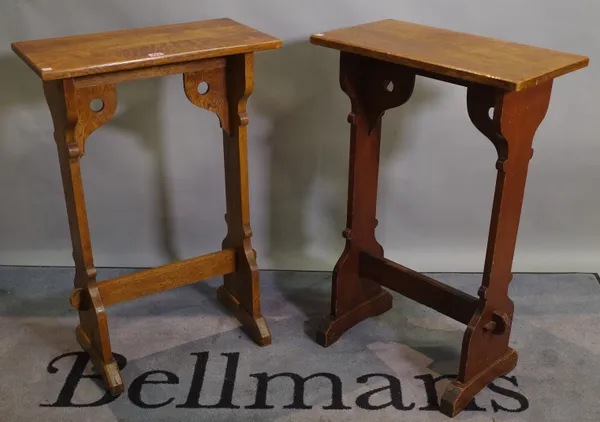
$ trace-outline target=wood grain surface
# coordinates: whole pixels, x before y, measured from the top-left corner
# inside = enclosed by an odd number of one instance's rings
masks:
[[[178,262],[172,263],[159,267],[145,270],[100,282],[96,284],[105,307],[153,294],[227,274],[235,272],[235,250],[231,249],[224,250]]]
[[[233,310],[243,327],[257,344],[263,346],[271,343],[271,335],[266,321],[260,312],[259,272],[251,242],[248,183],[247,132],[248,119],[246,104],[254,86],[253,51],[280,47],[281,41],[228,19],[217,20],[18,43],[13,44],[13,49],[42,77],[45,95],[53,120],[72,242],[76,274],[70,303],[79,312],[80,324],[76,330],[78,342],[89,355],[97,373],[101,375],[108,391],[115,396],[124,391],[124,384],[112,352],[105,307],[223,275],[225,283],[217,290],[217,297],[224,305]],[[97,283],[84,196],[80,162],[85,153],[85,143],[90,134],[112,118],[117,108],[116,84],[123,81],[169,75],[182,72],[185,95],[192,103],[217,114],[223,130],[227,212],[227,234],[220,251]],[[99,107],[90,106],[94,100],[101,103]],[[206,83],[205,90],[198,91],[202,83]]]
[[[315,340],[326,347],[338,340],[343,333],[366,318],[381,314],[392,307],[391,298],[382,285],[467,325],[463,339],[458,375],[446,388],[440,403],[440,411],[451,418],[462,411],[482,389],[495,379],[513,370],[517,364],[518,354],[509,347],[514,305],[508,294],[529,162],[533,154],[532,144],[535,133],[545,116],[549,105],[554,78],[588,64],[588,58],[406,23],[388,20],[312,36],[312,42],[341,50],[340,65],[340,85],[351,101],[350,155],[346,239],[346,246],[334,269],[331,293],[331,310],[317,329]],[[495,146],[497,176],[483,277],[476,298],[384,258],[383,249],[375,237],[377,222],[376,214],[381,128],[384,112],[407,102],[413,91],[416,74],[467,86],[467,111],[472,123]]]
[[[399,64],[427,72],[431,72],[459,79],[497,87],[509,91],[519,91],[542,83],[562,75],[587,66],[589,62],[588,57],[566,53],[437,28],[394,20],[385,20],[313,35],[311,43]]]
[[[95,74],[174,63],[179,63],[208,58],[279,48],[283,44],[280,40],[229,19],[225,18],[212,20],[90,34],[12,43],[12,49],[44,80],[51,80]]]

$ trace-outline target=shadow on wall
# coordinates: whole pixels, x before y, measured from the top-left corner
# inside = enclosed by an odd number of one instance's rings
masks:
[[[44,101],[43,89],[39,77],[19,58],[13,54],[6,56],[0,57],[0,67],[3,77],[0,81],[0,86],[2,94],[0,97],[0,108],[10,108],[15,104],[32,103]]]
[[[44,97],[42,83],[38,76],[17,57],[11,54],[0,58],[0,67],[4,76],[0,81],[0,115],[10,116],[5,119],[6,129],[0,132],[0,165],[3,169],[2,174],[13,182],[0,181],[0,192],[6,201],[0,212],[0,228],[11,244],[3,244],[0,239],[0,249],[31,251],[70,249],[63,193],[60,184],[60,172],[52,132],[52,121]],[[156,218],[161,230],[163,253],[171,260],[177,259],[173,244],[170,214],[170,204],[158,106],[160,93],[160,78],[149,79],[118,84],[118,107],[115,116],[103,127],[90,136],[88,146],[99,142],[119,148],[108,139],[96,139],[99,133],[109,127],[132,133],[136,139],[142,140],[142,145],[150,151],[155,160],[155,184],[158,190],[156,197],[158,214]],[[94,243],[94,230],[110,232],[113,228],[106,219],[90,221],[92,228],[92,241],[95,249],[102,250],[113,246]],[[95,161],[101,163],[115,159],[116,154],[108,147],[94,148]],[[118,196],[118,189],[127,188],[110,185],[105,191],[107,201]],[[83,160],[83,175],[86,180],[86,156]],[[128,166],[124,161],[116,166]],[[15,244],[15,239],[20,239],[21,244]],[[29,221],[28,225],[23,225],[22,221]],[[57,224],[59,218],[64,220]]]
[[[345,227],[350,127],[346,118],[350,110],[350,102],[339,86],[339,52],[312,45],[308,42],[287,43],[282,49],[257,55],[256,91],[253,95],[253,105],[272,119],[273,125],[268,140],[270,151],[270,199],[269,258],[272,269],[312,269],[331,270],[335,260],[343,248],[342,231]],[[408,115],[436,94],[428,87],[418,86],[407,106],[387,112],[384,119],[381,155],[381,173],[408,141],[403,138],[403,131]]]
[[[50,149],[45,150],[27,142],[33,132],[40,129],[41,123],[37,118],[39,114],[34,111],[25,113],[18,106],[34,107],[37,103],[45,105],[42,87],[38,77],[15,55],[0,56],[0,69],[2,73],[0,80],[0,195],[2,205],[0,211],[0,250],[27,249],[30,243],[27,239],[31,236],[44,237],[53,232],[51,226],[46,224],[44,212],[39,209],[39,196],[49,184],[48,172],[45,167],[47,156]],[[28,193],[26,179],[35,178],[42,182]],[[48,246],[41,244],[41,248]]]
[[[143,146],[149,150],[154,160],[154,178],[157,191],[156,200],[156,206],[157,214],[155,218],[160,230],[160,243],[161,251],[169,261],[175,261],[179,259],[173,234],[174,230],[172,223],[172,207],[173,202],[169,188],[168,172],[166,166],[165,147],[162,135],[161,120],[159,108],[161,79],[156,78],[128,82],[118,85],[118,93],[124,104],[130,101],[137,100],[135,105],[128,107],[126,111],[116,115],[111,122],[118,127],[136,135],[143,142]],[[143,101],[139,101],[140,93],[143,93]]]

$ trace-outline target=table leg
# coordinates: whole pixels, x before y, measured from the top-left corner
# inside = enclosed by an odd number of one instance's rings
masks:
[[[217,297],[222,304],[233,311],[245,330],[258,345],[267,345],[271,343],[270,332],[264,318],[260,312],[260,296],[259,273],[255,253],[251,244],[252,231],[250,225],[247,150],[247,129],[248,119],[246,111],[246,103],[253,89],[253,54],[241,54],[224,58],[210,59],[207,63],[206,69],[194,72],[184,73],[184,89],[187,97],[194,104],[217,114],[223,131],[223,137],[227,212],[225,216],[228,232],[222,243],[222,249],[236,249],[236,272],[224,276],[224,284],[217,290]],[[202,81],[207,84],[206,91],[199,94],[198,89]]]
[[[267,345],[271,343],[271,335],[265,320],[260,311],[260,296],[259,273],[255,253],[251,244],[252,231],[250,225],[247,150],[247,129],[248,119],[246,111],[246,103],[253,89],[253,54],[242,54],[209,60],[206,69],[194,72],[184,73],[184,89],[187,97],[194,104],[217,114],[223,131],[224,160],[225,164],[226,203],[227,211],[225,216],[228,232],[222,244],[222,249],[236,249],[236,272],[224,276],[224,284],[217,290],[217,297],[222,304],[233,311],[247,333],[258,345]],[[198,92],[199,85],[203,82],[207,84],[206,90],[203,94]]]
[[[76,298],[80,321],[76,331],[78,341],[83,349],[88,352],[95,369],[102,377],[109,391],[116,396],[123,391],[123,385],[118,366],[112,355],[106,316],[96,283],[96,270],[94,266],[80,167],[80,161],[84,153],[85,141],[92,132],[111,118],[116,108],[116,93],[114,85],[95,87],[77,88],[72,80],[44,82],[44,90],[52,116],[55,130],[54,134],[57,145],[71,236],[76,274],[74,282],[75,288],[72,298]],[[90,104],[93,99],[101,99],[104,106],[96,112],[90,109]]]
[[[482,133],[491,140],[498,152],[497,167],[498,171],[483,279],[479,292],[479,305],[465,332],[458,377],[448,388],[442,398],[441,411],[449,416],[453,416],[460,412],[480,390],[496,378],[511,371],[517,364],[517,353],[508,346],[514,306],[508,295],[508,289],[512,276],[512,265],[529,161],[533,154],[532,144],[535,132],[545,116],[550,100],[552,81],[524,91],[505,93],[478,86],[470,87],[468,91],[468,109],[471,120]],[[492,107],[494,111],[493,119],[487,114]]]
[[[381,124],[381,120],[385,110],[404,104],[411,96],[415,80],[415,74],[399,66],[348,53],[342,53],[340,61],[340,81],[342,89],[350,98],[352,107],[348,119],[351,124],[349,184],[347,208],[347,227],[342,234],[346,239],[345,248],[335,267],[333,277],[330,315],[323,320],[317,331],[316,341],[324,347],[331,345],[347,330],[365,318],[381,314],[392,307],[392,297],[379,284],[359,277],[359,254],[364,251],[376,256],[383,256],[383,249],[374,236],[377,224],[376,212]]]
[[[253,54],[243,54],[228,57],[226,66],[228,111],[230,130],[223,133],[226,191],[226,219],[228,231],[222,243],[222,249],[234,248],[236,252],[236,273],[224,276],[224,284],[218,289],[218,298],[226,306],[234,310],[244,328],[256,343],[263,346],[271,343],[271,334],[266,322],[260,311],[260,292],[259,271],[251,241],[252,232],[250,224],[250,212],[247,147],[247,134],[248,116],[246,110],[247,101],[253,89]]]

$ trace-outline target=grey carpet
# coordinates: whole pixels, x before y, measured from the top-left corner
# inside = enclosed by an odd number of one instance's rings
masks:
[[[449,419],[436,411],[438,396],[448,379],[436,379],[456,372],[464,326],[395,294],[393,311],[361,323],[326,350],[315,344],[309,335],[317,318],[328,311],[330,273],[262,271],[262,308],[273,335],[273,345],[263,348],[256,346],[239,330],[237,322],[215,302],[216,279],[109,308],[108,315],[114,353],[119,353],[127,392],[111,402],[95,379],[88,377],[90,369],[74,338],[76,315],[67,302],[74,272],[70,269],[0,267],[0,422],[9,421],[261,421],[440,421]],[[516,274],[510,290],[516,306],[511,344],[520,353],[517,369],[479,394],[469,410],[456,417],[459,421],[600,421],[600,305],[600,285],[593,274]],[[480,281],[479,274],[433,274],[435,278],[475,295]],[[99,279],[105,279],[132,271],[121,269],[99,269]]]

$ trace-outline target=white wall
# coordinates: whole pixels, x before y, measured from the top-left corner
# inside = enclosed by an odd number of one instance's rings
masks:
[[[446,0],[305,0],[301,1],[249,0],[128,0],[2,0],[0,10],[0,265],[71,265],[70,241],[51,123],[38,78],[11,52],[9,42],[24,40],[215,18],[227,16],[285,40],[283,50],[257,54],[255,91],[250,101],[250,160],[253,240],[262,268],[331,269],[342,248],[345,213],[349,126],[346,121],[349,105],[337,82],[338,53],[306,42],[311,33],[387,18],[392,18],[589,55],[592,67],[558,79],[549,112],[536,137],[515,263],[517,271],[600,271],[600,141],[600,119],[595,102],[600,96],[595,60],[600,44],[600,3],[596,0],[506,0],[500,1]],[[119,86],[119,109],[113,121],[89,137],[83,167],[92,237],[97,266],[152,266],[217,250],[224,235],[224,188],[220,131],[215,116],[192,105],[183,96],[180,75],[166,78],[132,82]],[[388,257],[421,271],[481,271],[495,176],[495,150],[472,126],[466,114],[465,89],[421,78],[409,104],[385,114],[382,151],[378,235]]]

